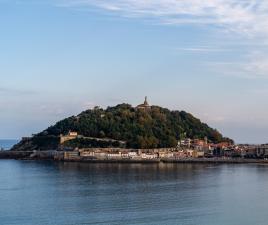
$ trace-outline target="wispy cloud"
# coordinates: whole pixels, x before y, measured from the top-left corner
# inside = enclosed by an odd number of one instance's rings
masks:
[[[240,77],[241,78],[254,79],[258,78],[259,79],[267,79],[268,77],[268,55],[264,52],[253,52],[243,57],[238,61],[231,62],[231,61],[222,62],[218,62],[214,61],[213,62],[205,63],[207,67],[208,68],[214,72],[215,74],[220,73],[223,75],[230,76]]]
[[[192,47],[182,47],[176,48],[177,51],[192,52],[196,52],[200,53],[205,52],[203,53],[214,52],[225,52],[230,50],[231,49],[221,48],[215,48],[207,46],[199,46],[195,47],[196,46]]]
[[[238,60],[229,62],[225,59],[218,63],[213,60],[211,62],[211,67],[225,75],[228,75],[251,78],[268,78],[268,51],[267,47],[268,33],[268,0],[111,0],[48,0],[58,6],[71,7],[86,9],[89,8],[100,9],[118,16],[139,18],[152,20],[165,25],[179,25],[200,26],[229,34],[229,38],[233,39],[237,48],[238,45],[245,50],[245,53],[236,53]],[[225,44],[221,38],[221,47],[217,48],[212,45],[205,46],[199,45],[175,47],[176,51],[192,53],[213,54],[226,52],[230,53],[235,50],[231,48],[226,48]],[[260,50],[259,54],[254,54],[254,48]],[[242,43],[246,46],[241,47]],[[217,35],[217,39],[221,35]]]
[[[106,0],[64,0],[60,2],[66,6],[93,6],[121,14],[125,16],[148,17],[154,18],[163,23],[170,24],[209,24],[226,28],[224,30],[244,34],[250,36],[258,35],[259,36],[268,35],[268,0],[187,0],[112,0],[114,1]]]

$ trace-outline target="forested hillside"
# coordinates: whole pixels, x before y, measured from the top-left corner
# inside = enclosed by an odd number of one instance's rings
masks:
[[[38,134],[38,136],[58,136],[61,134],[67,134],[70,130],[78,132],[79,134],[87,137],[108,138],[127,142],[127,147],[132,148],[153,148],[172,147],[176,146],[179,140],[186,137],[193,138],[202,138],[207,137],[209,141],[216,143],[224,141],[232,141],[229,139],[224,137],[215,129],[210,128],[207,124],[201,122],[201,121],[190,114],[183,111],[171,111],[167,109],[156,106],[153,106],[148,110],[137,109],[127,104],[121,104],[114,107],[108,107],[107,109],[103,109],[96,107],[94,109],[85,111],[78,115],[67,118],[59,122]]]

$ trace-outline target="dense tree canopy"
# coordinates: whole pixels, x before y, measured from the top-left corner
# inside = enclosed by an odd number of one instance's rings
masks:
[[[171,111],[167,109],[156,106],[152,106],[150,110],[142,110],[134,108],[130,105],[126,104],[122,104],[114,107],[108,107],[106,110],[96,107],[94,109],[85,111],[77,116],[72,116],[57,123],[39,134],[37,136],[49,135],[53,135],[57,136],[61,134],[67,134],[69,130],[76,131],[81,135],[88,137],[103,138],[108,138],[127,142],[127,147],[134,148],[151,148],[174,147],[176,146],[178,141],[183,137],[196,138],[202,138],[207,137],[209,141],[216,143],[223,141],[232,141],[229,139],[224,137],[216,130],[211,128],[190,114],[183,111]]]

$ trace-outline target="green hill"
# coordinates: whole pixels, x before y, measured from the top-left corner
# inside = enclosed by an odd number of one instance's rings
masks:
[[[171,111],[167,109],[156,106],[145,108],[135,108],[128,104],[121,104],[114,107],[110,107],[103,109],[96,107],[94,109],[85,111],[78,115],[67,118],[60,121],[33,137],[27,144],[33,148],[41,149],[57,147],[58,143],[57,138],[62,134],[66,134],[70,131],[76,131],[80,135],[86,137],[102,139],[109,139],[121,141],[125,141],[128,148],[156,148],[175,147],[180,139],[185,137],[192,138],[198,138],[202,139],[207,137],[208,141],[215,143],[226,141],[233,142],[228,138],[224,138],[216,129],[210,128],[207,124],[203,123],[192,115],[184,111]],[[66,143],[66,146],[91,147],[109,147],[100,141],[90,141],[80,138]],[[23,149],[24,144],[21,141],[15,148]]]

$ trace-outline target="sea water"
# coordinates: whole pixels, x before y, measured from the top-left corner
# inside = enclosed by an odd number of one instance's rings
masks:
[[[81,224],[128,225],[242,225],[268,225],[268,166],[262,165],[231,165],[177,164],[95,164],[33,161],[0,160],[0,224],[15,225],[77,225]]]
[[[17,141],[19,140],[11,139],[0,139],[0,149],[8,150],[14,145],[19,142]]]

